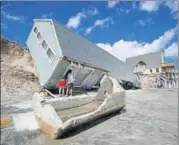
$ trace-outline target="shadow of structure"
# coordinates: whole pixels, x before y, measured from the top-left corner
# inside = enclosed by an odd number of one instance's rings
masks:
[[[115,111],[115,112],[109,114],[105,114],[99,118],[94,119],[86,123],[85,123],[78,125],[75,127],[71,129],[65,131],[58,139],[63,139],[74,136],[91,128],[111,118],[115,116],[126,112],[126,110],[124,107],[120,109]]]

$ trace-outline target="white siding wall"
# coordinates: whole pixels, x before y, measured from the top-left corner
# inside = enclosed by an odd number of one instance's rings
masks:
[[[38,30],[40,31],[42,36],[46,41],[47,43],[55,53],[58,56],[62,57],[62,55],[60,47],[57,41],[56,35],[55,31],[53,27],[54,27],[52,22],[48,20],[49,21],[41,21],[35,22],[35,26],[36,25]]]
[[[31,31],[27,40],[27,45],[31,53],[33,59],[35,63],[36,68],[40,78],[40,82],[43,87],[47,82],[49,78],[50,78],[53,71],[58,63],[59,59],[61,56],[61,51],[55,38],[54,31],[51,23],[49,22],[41,22],[37,21],[39,22],[35,22],[33,27]],[[50,60],[47,55],[45,50],[44,49],[41,45],[41,44],[43,40],[46,40],[47,43],[52,50],[55,56],[52,62]],[[36,33],[35,35],[34,28],[37,27],[38,31],[41,33],[42,37],[41,41],[38,40],[37,35]]]

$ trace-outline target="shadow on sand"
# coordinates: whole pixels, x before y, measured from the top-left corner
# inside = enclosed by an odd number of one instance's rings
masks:
[[[58,138],[59,139],[63,139],[74,136],[82,132],[84,132],[84,131],[89,129],[105,121],[115,116],[126,112],[126,109],[124,108],[121,109],[107,115],[104,115],[99,118],[97,118],[89,122],[81,124],[77,126],[72,129],[70,129],[64,132],[63,135]]]

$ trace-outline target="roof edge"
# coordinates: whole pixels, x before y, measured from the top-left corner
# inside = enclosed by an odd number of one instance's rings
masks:
[[[52,26],[53,31],[57,44],[58,45],[61,57],[62,59],[63,57],[63,52],[61,48],[61,47],[57,34],[56,29],[54,25],[54,21],[51,19],[50,19]]]
[[[156,52],[152,52],[143,54],[130,57],[126,58],[126,62],[127,60],[128,59],[129,59],[142,56],[148,55],[156,53],[161,53],[162,55],[162,51],[158,51]]]
[[[34,22],[42,21],[42,22],[46,21],[51,22],[54,20],[50,19],[33,19]]]
[[[89,43],[92,43],[90,44],[94,45],[99,49],[106,53],[107,53],[112,57],[116,59],[125,64],[126,64],[126,62],[118,58],[107,51],[103,49],[96,44],[86,38],[82,36],[76,32],[66,27],[66,26],[59,22],[53,19],[52,18],[53,23],[55,23],[61,26],[69,31],[73,33],[79,37],[83,39]]]

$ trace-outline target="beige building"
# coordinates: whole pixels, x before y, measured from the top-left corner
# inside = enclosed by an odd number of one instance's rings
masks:
[[[166,88],[178,88],[178,73],[175,69],[175,64],[173,63],[165,63],[164,61],[162,52],[158,52],[154,53],[151,53],[143,55],[137,56],[130,58],[127,59],[126,62],[129,65],[136,77],[136,80],[141,88],[157,88],[161,87]]]
[[[172,73],[175,72],[175,64],[173,63],[161,63],[161,66],[156,68],[146,68],[144,72],[142,73],[147,74],[158,74],[164,72]]]

